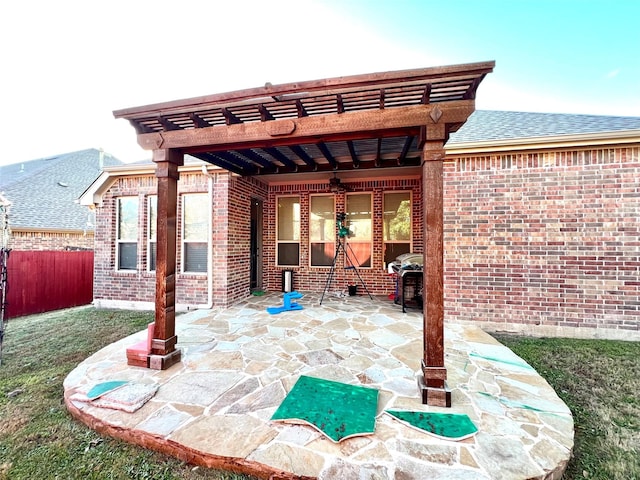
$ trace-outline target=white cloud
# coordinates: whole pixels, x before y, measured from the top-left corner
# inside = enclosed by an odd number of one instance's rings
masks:
[[[607,73],[605,77],[608,79],[614,78],[618,76],[620,74],[621,70],[620,69],[616,69]]]

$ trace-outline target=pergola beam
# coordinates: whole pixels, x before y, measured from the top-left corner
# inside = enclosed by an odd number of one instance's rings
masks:
[[[148,150],[161,149],[194,149],[221,146],[240,146],[248,143],[278,145],[284,140],[297,144],[316,143],[319,137],[326,141],[353,133],[366,139],[366,134],[383,131],[413,128],[431,123],[431,112],[436,108],[442,111],[440,123],[463,123],[475,109],[475,100],[460,100],[442,104],[418,105],[392,109],[362,111],[312,117],[228,125],[185,130],[176,130],[161,132],[138,134],[138,142],[141,147]]]

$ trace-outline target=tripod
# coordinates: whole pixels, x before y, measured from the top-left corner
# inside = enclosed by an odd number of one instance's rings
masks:
[[[320,305],[321,305],[325,294],[328,290],[334,277],[337,260],[341,249],[350,265],[343,268],[346,270],[354,270],[361,284],[371,299],[373,299],[358,271],[352,258],[356,257],[350,245],[347,243],[345,248],[345,237],[339,234],[337,238],[337,243],[332,265],[326,281],[324,289],[320,301]],[[349,255],[348,248],[352,256]]]

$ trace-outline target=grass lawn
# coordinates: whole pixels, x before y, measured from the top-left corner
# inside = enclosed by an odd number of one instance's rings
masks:
[[[244,480],[252,477],[202,468],[196,468],[168,456],[153,452],[110,438],[104,438],[71,418],[64,407],[62,383],[67,374],[89,355],[120,338],[144,329],[153,317],[152,313],[142,312],[99,310],[90,307],[56,312],[10,320],[5,334],[3,358],[0,367],[0,479],[101,479],[185,479]]]
[[[252,477],[194,467],[178,460],[112,439],[102,437],[70,417],[62,402],[62,383],[67,374],[85,358],[102,347],[132,333],[143,330],[154,315],[146,312],[99,310],[88,307],[11,320],[7,329],[0,375],[0,479],[172,479],[246,480]],[[539,371],[573,411],[576,428],[574,455],[565,475],[565,479],[640,479],[640,343],[595,340],[539,339],[505,336],[496,336]]]
[[[575,432],[574,455],[564,475],[564,479],[584,479],[623,480],[640,479],[640,342],[609,341],[605,340],[543,339],[503,336],[495,337],[528,362],[548,381],[574,414]]]

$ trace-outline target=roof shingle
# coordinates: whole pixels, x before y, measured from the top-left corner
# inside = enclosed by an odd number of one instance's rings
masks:
[[[449,146],[467,143],[496,140],[495,141],[514,139],[597,133],[631,130],[640,130],[640,117],[599,116],[595,115],[565,114],[524,112],[476,110],[459,130],[452,134],[447,144]]]
[[[8,165],[0,167],[0,192],[12,203],[9,221],[12,228],[20,227],[40,229],[83,230],[87,225],[87,209],[75,202],[84,191],[99,175],[103,166],[119,165],[123,162],[108,154],[101,155],[98,149],[89,149],[81,151],[63,154],[57,156]]]

